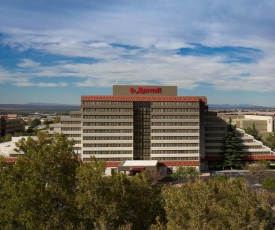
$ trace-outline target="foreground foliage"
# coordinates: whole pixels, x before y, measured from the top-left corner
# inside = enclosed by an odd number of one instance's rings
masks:
[[[225,180],[210,180],[206,182],[200,181],[185,184],[181,187],[166,187],[163,192],[165,201],[165,208],[168,220],[167,229],[195,229],[266,229],[273,229],[274,224],[271,222],[273,219],[270,207],[270,203],[274,201],[274,198],[266,192],[262,191],[258,193],[249,191],[248,185],[241,180],[231,179]]]
[[[272,194],[264,191],[258,192],[251,192],[243,181],[221,178],[205,182],[192,180],[181,187],[155,185],[154,179],[144,173],[138,174],[130,178],[123,174],[118,173],[111,176],[104,175],[105,163],[92,158],[89,164],[81,164],[73,150],[73,142],[68,140],[63,134],[56,134],[52,136],[45,132],[38,134],[38,141],[30,138],[20,140],[16,149],[25,153],[24,158],[20,158],[15,164],[5,164],[4,160],[0,158],[0,223],[1,229],[100,229],[105,230],[117,229],[130,230],[149,229],[153,230],[176,229],[270,229],[273,225],[273,215],[270,211],[274,201]]]
[[[273,189],[274,191],[275,187],[275,177],[270,177],[272,178],[265,178],[263,181],[263,187],[269,189]]]

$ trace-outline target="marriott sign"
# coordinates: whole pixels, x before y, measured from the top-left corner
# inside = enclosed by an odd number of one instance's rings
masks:
[[[129,92],[133,94],[161,94],[162,92],[162,88],[136,88],[138,89],[133,88],[129,88]]]

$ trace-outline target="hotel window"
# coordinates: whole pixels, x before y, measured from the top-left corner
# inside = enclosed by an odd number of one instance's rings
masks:
[[[198,140],[199,137],[197,136],[152,136],[151,139],[154,140]]]
[[[83,126],[132,126],[132,123],[130,122],[83,122]]]
[[[63,127],[62,126],[61,131],[81,131],[81,128],[79,127]]]
[[[81,121],[61,121],[61,124],[81,124]]]
[[[132,140],[132,136],[109,136],[111,137],[106,136],[100,137],[102,136],[97,137],[93,136],[85,136],[84,135],[83,140]]]
[[[113,144],[83,144],[83,147],[132,147],[132,144],[124,143],[115,144],[111,143]]]
[[[132,130],[130,129],[119,129],[115,130],[117,129],[111,130],[102,130],[98,129],[100,130],[88,129],[83,129],[83,133],[132,133]]]
[[[152,160],[161,160],[159,161],[165,160],[169,160],[167,161],[172,160],[178,160],[189,161],[193,160],[192,161],[196,160],[197,162],[198,158],[199,157],[152,157]]]
[[[197,133],[200,131],[197,129],[152,129],[151,132],[154,133]]]
[[[88,154],[94,154],[92,155],[99,154],[106,154],[104,155],[109,154],[132,154],[132,151],[126,151],[121,150],[117,151],[83,151],[83,154],[87,155]]]

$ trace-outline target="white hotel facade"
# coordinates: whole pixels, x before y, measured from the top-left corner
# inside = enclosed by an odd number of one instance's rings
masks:
[[[153,164],[161,170],[163,174],[169,174],[176,166],[194,166],[200,170],[207,169],[207,165],[212,161],[220,161],[222,153],[222,142],[226,129],[226,123],[213,112],[208,112],[207,99],[203,96],[177,96],[177,86],[153,86],[113,85],[113,96],[82,96],[80,110],[72,112],[70,116],[61,117],[61,124],[50,124],[50,133],[61,132],[75,140],[75,151],[80,155],[83,162],[89,162],[91,155],[106,162],[107,174],[122,168],[126,171],[129,164],[128,171],[140,171],[145,169]],[[252,161],[262,159],[275,160],[275,154],[260,142],[254,140],[251,136],[240,133],[244,140],[243,146],[248,160]]]

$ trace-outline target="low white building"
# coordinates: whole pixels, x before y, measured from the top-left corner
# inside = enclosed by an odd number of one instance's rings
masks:
[[[4,156],[6,158],[13,158],[18,157],[23,155],[25,153],[17,152],[14,150],[16,147],[16,143],[22,138],[28,138],[28,136],[21,136],[19,137],[12,137],[12,140],[8,142],[0,143],[0,155]],[[33,137],[31,138],[37,139],[37,137]]]

